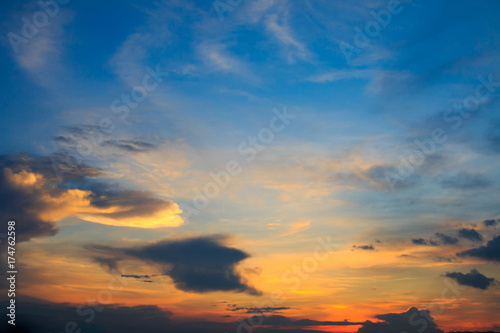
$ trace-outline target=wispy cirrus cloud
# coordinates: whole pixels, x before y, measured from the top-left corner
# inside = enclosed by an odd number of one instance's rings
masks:
[[[251,76],[246,64],[228,51],[227,46],[220,42],[216,41],[204,41],[197,47],[199,56],[200,58],[206,65],[205,69],[209,72],[214,71],[245,76]]]
[[[307,48],[304,43],[300,42],[294,35],[291,27],[287,23],[287,18],[285,13],[283,13],[279,16],[276,14],[272,14],[268,16],[265,22],[266,30],[279,41],[283,49],[283,51],[288,62],[292,63],[297,60],[310,61],[312,57],[311,52]]]
[[[281,235],[281,237],[283,237],[291,235],[299,232],[304,231],[310,228],[311,226],[311,221],[309,220],[310,221],[300,222],[294,223],[290,225],[289,229],[286,233]]]

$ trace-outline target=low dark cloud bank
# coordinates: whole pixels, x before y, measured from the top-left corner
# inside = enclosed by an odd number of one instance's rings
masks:
[[[376,322],[378,323],[369,322],[365,323],[358,331],[358,333],[399,333],[403,332],[412,333],[419,333],[423,332],[428,333],[443,333],[443,331],[437,328],[437,326],[430,314],[428,310],[419,310],[414,306],[407,311],[403,313],[393,313],[375,316],[375,317],[383,322]]]
[[[180,320],[170,311],[151,305],[133,306],[129,307],[116,304],[83,304],[55,303],[28,298],[19,300],[16,310],[16,327],[9,326],[5,320],[0,323],[0,331],[8,333],[15,333],[64,332],[68,326],[70,331],[92,333],[134,333],[138,332],[159,333],[167,332],[172,333],[210,333],[233,332],[280,333],[318,333],[311,328],[318,326],[360,326],[357,333],[400,333],[405,331],[409,333],[423,332],[428,333],[443,333],[436,325],[427,310],[419,310],[414,307],[403,313],[394,313],[375,316],[382,322],[377,322],[321,321],[309,319],[299,319],[276,315],[252,316],[240,321],[231,320],[224,322],[218,322],[210,318],[192,318],[188,320]],[[0,307],[7,307],[7,301],[0,301]]]

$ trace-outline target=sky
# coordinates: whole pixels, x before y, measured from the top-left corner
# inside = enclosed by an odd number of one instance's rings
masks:
[[[5,1],[0,4],[0,60],[2,93],[0,97],[0,262],[2,311],[15,299],[15,326],[6,311],[0,325],[13,332],[216,332],[309,333],[320,332],[397,333],[406,332],[499,331],[500,279],[500,112],[500,26],[498,1],[331,1],[323,0],[109,1],[46,0],[38,1]],[[13,255],[16,261],[15,296],[11,296],[7,263]],[[9,247],[9,231],[15,231],[15,254]]]

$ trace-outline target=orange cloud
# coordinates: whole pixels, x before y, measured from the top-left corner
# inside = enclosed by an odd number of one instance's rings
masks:
[[[61,189],[52,183],[48,182],[42,174],[24,170],[16,173],[9,168],[4,168],[4,175],[12,190],[23,192],[37,198],[37,204],[30,208],[34,215],[44,222],[55,222],[69,216],[76,216],[91,222],[117,226],[123,226],[145,228],[174,227],[182,224],[183,220],[180,214],[182,213],[177,204],[169,200],[161,200],[146,192],[134,191],[126,191],[97,194],[91,190],[71,189]]]

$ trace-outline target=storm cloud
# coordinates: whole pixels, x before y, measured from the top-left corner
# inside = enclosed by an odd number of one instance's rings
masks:
[[[427,241],[425,239],[421,238],[414,238],[416,239],[412,239],[412,243],[416,245],[427,245]]]
[[[488,278],[475,269],[473,269],[468,273],[464,274],[460,272],[447,272],[444,276],[454,279],[458,283],[462,285],[469,286],[476,288],[485,290],[489,288],[494,282],[494,278]]]
[[[434,235],[439,238],[442,243],[448,245],[452,245],[458,243],[459,240],[456,238],[439,232]]]
[[[109,256],[114,256],[114,260],[120,261],[129,259],[138,259],[159,266],[163,273],[171,277],[174,281],[176,288],[185,291],[199,293],[214,291],[227,291],[244,292],[254,295],[260,295],[259,291],[245,283],[244,279],[236,272],[235,267],[238,263],[250,257],[246,252],[223,245],[228,236],[218,235],[169,240],[162,240],[152,244],[130,248],[115,248],[97,245],[89,246],[88,248]]]
[[[470,249],[456,254],[459,256],[464,257],[470,256],[468,257],[475,257],[480,258],[487,261],[500,262],[500,235],[494,238],[488,242],[486,246],[482,246],[477,248]]]
[[[487,219],[489,220],[484,220],[483,223],[486,227],[493,226],[497,226],[495,225],[499,224],[500,220],[498,218],[497,220],[493,219]]]
[[[460,229],[458,232],[459,237],[463,238],[476,242],[481,242],[483,239],[482,235],[478,233],[475,229],[471,229],[463,228],[464,229]]]

